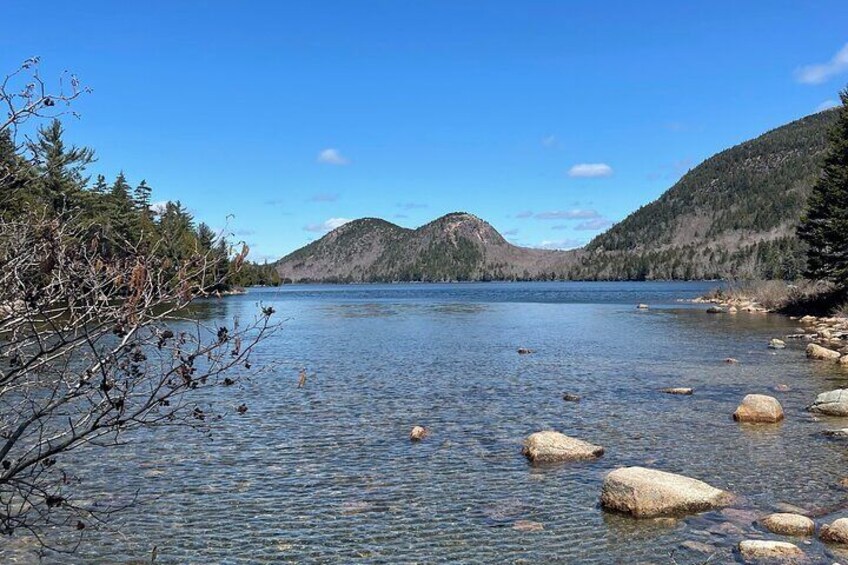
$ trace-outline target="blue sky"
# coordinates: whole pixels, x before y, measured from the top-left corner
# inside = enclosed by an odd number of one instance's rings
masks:
[[[211,226],[225,226],[251,245],[253,259],[277,258],[322,235],[322,231],[347,219],[376,215],[412,228],[450,211],[469,211],[489,221],[516,244],[573,248],[658,196],[685,171],[716,152],[833,103],[848,80],[848,10],[844,1],[652,2],[479,1],[117,2],[75,2],[3,3],[4,32],[0,37],[0,69],[10,70],[30,55],[42,56],[42,75],[48,79],[69,68],[95,91],[76,104],[82,118],[66,122],[69,140],[94,147],[100,159],[92,171],[112,177],[123,169],[133,184],[144,178],[154,187],[154,200],[180,199]]]

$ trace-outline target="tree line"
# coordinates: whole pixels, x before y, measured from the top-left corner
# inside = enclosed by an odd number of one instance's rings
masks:
[[[178,200],[153,205],[153,188],[143,179],[133,187],[122,171],[110,182],[101,174],[92,179],[85,172],[95,160],[95,152],[91,148],[69,145],[65,142],[63,126],[57,118],[38,129],[34,139],[20,147],[14,142],[11,127],[0,133],[0,189],[0,218],[8,222],[34,213],[84,227],[87,242],[96,242],[99,255],[105,260],[121,258],[140,250],[164,258],[164,268],[174,270],[194,256],[211,257],[209,282],[202,290],[209,294],[228,292],[240,287],[262,284],[279,285],[279,278],[271,266],[241,261],[236,269],[237,250],[222,231],[216,231],[204,222],[197,222],[188,209]]]

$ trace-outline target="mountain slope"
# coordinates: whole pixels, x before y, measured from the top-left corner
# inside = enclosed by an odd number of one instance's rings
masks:
[[[439,218],[414,230],[403,228],[380,219],[368,218],[354,221],[337,228],[320,239],[283,258],[275,264],[277,271],[284,280],[335,282],[494,280],[538,277],[542,269],[564,260],[566,253],[516,247],[508,242],[488,223],[468,213],[453,213]]]
[[[577,278],[723,278],[735,277],[792,278],[803,269],[803,252],[794,232],[810,190],[820,172],[829,129],[836,119],[836,111],[825,111],[798,120],[717,154],[690,171],[657,200],[641,208],[590,242],[581,258],[584,267],[572,270],[571,275]]]
[[[812,186],[820,172],[829,130],[838,113],[826,111],[803,118],[721,152],[691,170],[657,200],[639,209],[579,250],[564,252],[522,248],[510,244],[488,223],[468,213],[451,213],[413,231],[373,217],[350,222],[274,264],[283,280],[337,282],[545,279],[560,278],[583,280],[632,279],[794,278],[804,270],[804,251],[794,232]]]

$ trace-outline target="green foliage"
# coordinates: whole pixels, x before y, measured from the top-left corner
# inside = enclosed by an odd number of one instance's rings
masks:
[[[94,162],[94,150],[66,145],[63,140],[63,130],[59,121],[55,120],[38,131],[37,138],[27,145],[28,155],[23,158],[7,132],[0,132],[0,217],[8,221],[23,217],[25,213],[41,213],[62,222],[77,222],[85,231],[89,240],[80,243],[97,250],[104,260],[128,256],[139,249],[159,255],[174,271],[189,261],[205,258],[209,264],[208,280],[221,281],[205,288],[208,292],[225,291],[238,284],[273,284],[279,282],[279,277],[267,267],[249,264],[236,266],[231,258],[234,254],[228,241],[203,223],[196,227],[193,217],[180,202],[168,202],[160,212],[151,209],[152,189],[143,180],[133,189],[122,171],[110,185],[105,177],[98,175],[93,184],[85,173],[87,166]]]
[[[830,132],[829,146],[824,161],[823,171],[816,183],[810,196],[806,212],[798,231],[798,236],[808,245],[807,260],[807,273],[812,279],[827,280],[848,287],[848,87],[841,92],[842,105],[835,113],[838,117]]]

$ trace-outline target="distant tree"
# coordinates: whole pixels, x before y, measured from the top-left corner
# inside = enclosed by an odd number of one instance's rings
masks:
[[[799,237],[808,245],[807,260],[807,275],[813,279],[828,280],[844,286],[848,283],[848,87],[840,93],[842,105],[838,110],[838,118],[830,133],[829,146],[825,159],[823,173],[816,183],[808,201],[806,213],[798,230]]]

